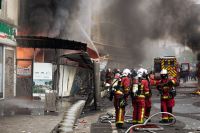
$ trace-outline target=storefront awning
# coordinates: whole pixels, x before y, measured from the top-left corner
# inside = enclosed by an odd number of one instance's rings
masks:
[[[77,62],[81,68],[82,67],[91,69],[93,68],[93,64],[91,59],[88,53],[87,52],[87,44],[79,42],[67,40],[58,39],[54,38],[42,37],[22,36],[16,36],[17,43],[17,47],[27,48],[52,49],[63,49],[59,56],[61,58],[65,58],[74,62]]]
[[[88,68],[92,69],[93,67],[93,65],[92,61],[87,52],[79,52],[81,53],[67,54],[63,55],[60,57],[66,58],[72,61],[78,62],[80,67]]]
[[[65,49],[76,50],[85,51],[86,53],[87,49],[87,44],[79,42],[68,40],[59,39],[55,38],[42,37],[32,36],[16,36],[15,39],[16,37],[17,45],[18,47],[31,48],[42,48],[59,49]]]

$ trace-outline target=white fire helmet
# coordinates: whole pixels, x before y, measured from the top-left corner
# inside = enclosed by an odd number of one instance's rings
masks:
[[[138,73],[137,76],[139,78],[143,77],[142,76],[142,73]]]
[[[124,69],[122,73],[123,76],[127,76],[132,73],[131,72],[129,69]]]
[[[161,75],[165,75],[168,74],[167,70],[166,69],[162,69],[160,73]]]
[[[146,76],[148,74],[147,70],[143,68],[140,68],[137,72],[137,76],[140,77],[141,77],[145,74]]]

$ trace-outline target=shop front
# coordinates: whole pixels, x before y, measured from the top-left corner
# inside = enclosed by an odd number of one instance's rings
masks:
[[[16,92],[15,89],[15,59],[16,43],[15,36],[16,30],[15,26],[13,26],[5,22],[0,22],[0,99],[9,98],[14,97]]]
[[[17,73],[16,81],[17,79],[16,90],[16,97],[28,97],[36,99],[43,99],[46,92],[56,91],[58,97],[68,97],[74,95],[77,89],[73,87],[73,84],[76,79],[75,79],[78,68],[82,67],[90,69],[91,61],[86,52],[87,46],[86,44],[78,42],[53,38],[41,37],[17,36],[16,38],[18,43],[17,50]],[[75,86],[78,87],[80,86]]]

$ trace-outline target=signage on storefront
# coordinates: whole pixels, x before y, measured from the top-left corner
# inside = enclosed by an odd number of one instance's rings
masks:
[[[0,43],[11,45],[15,46],[16,44],[15,36],[16,34],[16,28],[14,28],[14,27],[9,25],[4,22],[0,22]]]
[[[42,80],[40,79],[45,80],[52,80],[52,64],[50,63],[34,63],[34,68],[33,79],[35,80],[39,79]]]
[[[38,95],[43,94],[47,91],[50,90],[52,90],[52,73],[53,65],[50,63],[34,63],[33,72],[33,83],[34,81],[33,89],[33,96],[38,96],[36,95],[40,94]]]
[[[32,60],[17,60],[17,77],[20,78],[25,78],[33,76],[32,75]]]
[[[17,76],[27,76],[25,77],[30,76],[31,76],[31,66],[30,66],[26,68],[20,67],[17,68]]]

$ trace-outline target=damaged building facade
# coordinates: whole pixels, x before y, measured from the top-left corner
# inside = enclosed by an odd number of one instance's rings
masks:
[[[82,82],[83,78],[81,77],[77,78],[76,76],[80,76],[79,72],[80,73],[84,74],[85,78],[83,79],[89,79],[90,76],[93,75],[93,68],[91,60],[87,52],[87,45],[83,43],[67,40],[58,39],[54,38],[42,37],[18,36],[16,38],[18,44],[17,49],[17,74],[16,81],[17,79],[16,90],[16,96],[22,97],[37,97],[42,99],[47,91],[55,90],[59,97],[66,97],[71,96],[78,93],[82,88],[86,84],[90,82]]]
[[[94,85],[93,80],[94,78],[93,67],[91,63],[91,58],[97,58],[98,56],[97,52],[94,47],[91,41],[92,40],[88,41],[88,36],[90,36],[90,30],[87,25],[91,23],[85,23],[88,17],[91,17],[91,15],[87,15],[87,17],[82,17],[80,18],[79,14],[83,8],[85,11],[85,1],[81,1],[77,0],[73,1],[65,1],[59,2],[55,0],[44,0],[40,1],[26,0],[20,0],[20,12],[19,19],[18,36],[17,41],[18,45],[17,50],[17,75],[16,79],[17,81],[16,88],[17,96],[33,96],[37,93],[45,91],[37,88],[41,87],[47,87],[47,84],[51,86],[58,91],[58,96],[62,97],[66,97],[80,93],[82,94],[85,93],[88,95],[88,88],[91,90]],[[52,67],[52,72],[52,77],[48,77],[55,83],[49,82],[50,81],[41,83],[34,74],[38,74],[42,72],[35,72],[36,65],[45,65],[45,63]],[[80,48],[76,51],[78,46],[83,43],[88,45],[84,49]],[[72,47],[67,47],[71,44],[73,44]],[[63,42],[63,46],[61,47],[61,42]],[[57,76],[57,71],[59,72]],[[66,46],[67,48],[63,48]],[[58,59],[56,62],[56,58]],[[38,80],[38,82],[34,81]],[[53,81],[57,81],[56,83]]]
[[[4,99],[13,97],[16,95],[15,84],[16,83],[15,76],[15,61],[16,45],[15,34],[16,36],[16,31],[18,23],[18,0],[11,1],[9,0],[0,0],[0,99]]]

